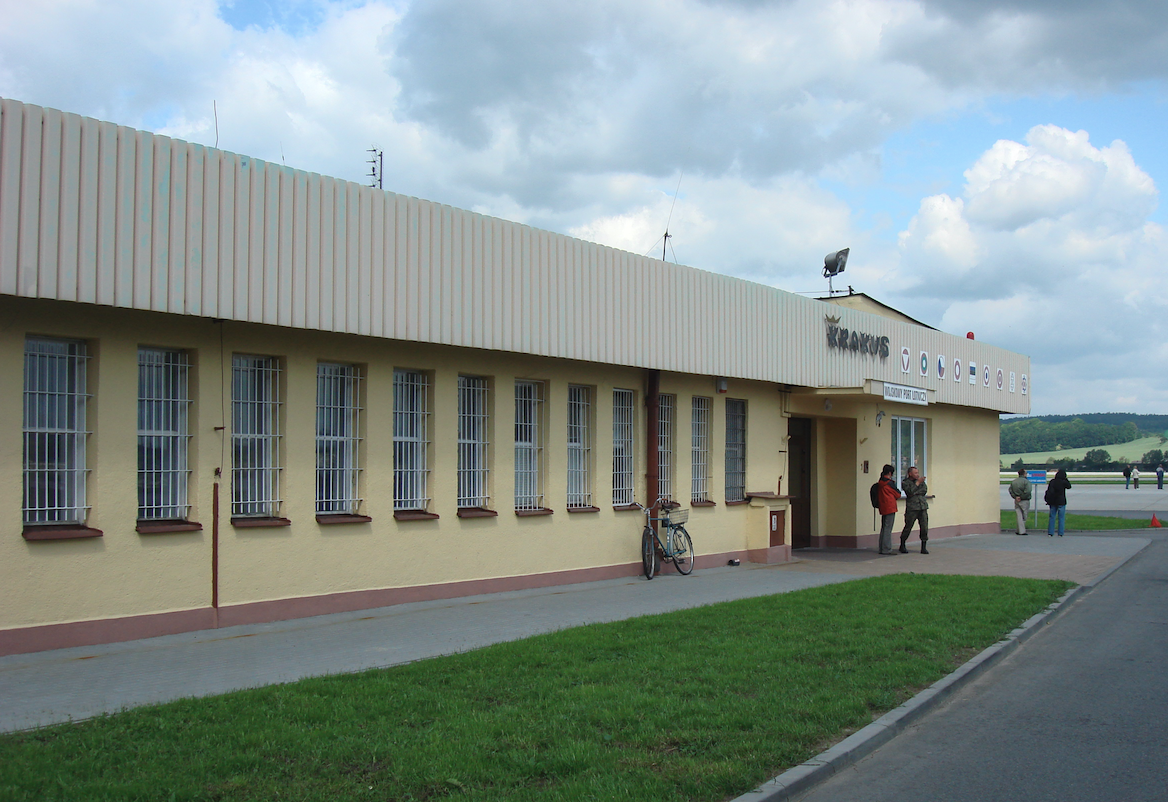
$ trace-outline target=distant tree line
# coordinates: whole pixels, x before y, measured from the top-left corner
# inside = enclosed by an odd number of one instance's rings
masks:
[[[1129,421],[1117,424],[1105,423],[1089,423],[1078,417],[1067,421],[1050,422],[1039,417],[1003,422],[1000,428],[1000,453],[1007,454],[1054,450],[1058,448],[1079,448],[1118,444],[1130,442],[1148,434],[1142,433],[1135,422]]]
[[[1077,470],[1096,471],[1121,470],[1128,465],[1134,465],[1143,470],[1153,470],[1159,465],[1168,463],[1168,450],[1154,449],[1144,453],[1139,460],[1114,461],[1106,449],[1092,449],[1087,451],[1082,459],[1066,458],[1048,458],[1045,463],[1024,463],[1020,457],[1010,467],[1015,470],[1020,468]]]

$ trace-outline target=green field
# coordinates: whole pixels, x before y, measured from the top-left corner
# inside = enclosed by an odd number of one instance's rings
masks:
[[[1001,463],[1008,467],[1020,458],[1027,464],[1043,464],[1049,459],[1058,459],[1069,458],[1081,460],[1089,450],[1100,449],[1107,451],[1113,461],[1123,461],[1132,462],[1141,458],[1145,453],[1154,449],[1165,449],[1160,436],[1153,436],[1118,444],[1017,454],[1003,454],[1000,458]]]

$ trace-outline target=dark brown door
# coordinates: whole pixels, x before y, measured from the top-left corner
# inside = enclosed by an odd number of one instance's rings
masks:
[[[811,545],[811,454],[813,423],[812,419],[790,418],[788,424],[789,439],[788,444],[788,494],[792,497],[790,502],[792,534],[792,549],[805,548]]]

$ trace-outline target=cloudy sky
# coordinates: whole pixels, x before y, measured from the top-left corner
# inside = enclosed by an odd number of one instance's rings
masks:
[[[1032,355],[1034,414],[1104,411],[1168,412],[1168,239],[1158,191],[1168,182],[1168,4],[1160,0],[596,0],[581,4],[526,0],[420,0],[409,2],[214,0],[0,0],[0,95],[214,145],[216,105],[220,147],[344,178],[363,180],[367,147],[383,148],[387,188],[645,253],[657,249],[673,202],[669,259],[799,292],[823,293],[822,255],[848,245],[852,254],[843,281],[934,326]]]

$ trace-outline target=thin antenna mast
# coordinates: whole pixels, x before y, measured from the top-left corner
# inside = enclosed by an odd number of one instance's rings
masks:
[[[219,138],[219,134],[217,114],[217,101],[213,100],[213,107],[215,130],[215,148],[218,149]]]
[[[370,166],[370,172],[366,175],[370,180],[370,187],[379,189],[383,189],[383,151],[374,146],[367,150],[371,157],[366,161]]]
[[[669,226],[671,221],[672,213],[675,207],[678,194],[683,173],[679,173],[679,179],[674,194],[663,237],[662,256],[662,262],[666,261],[666,248],[672,235],[669,232]]]

